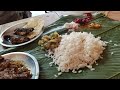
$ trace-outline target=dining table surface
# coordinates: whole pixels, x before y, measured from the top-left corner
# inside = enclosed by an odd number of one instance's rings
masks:
[[[51,27],[51,23],[52,24],[63,17],[69,15],[74,15],[78,16],[83,14],[84,13],[90,12],[94,14],[100,13],[102,12],[105,14],[101,16],[107,15],[106,16],[108,15],[109,17],[110,18],[114,20],[114,19],[120,21],[119,14],[120,16],[120,11],[118,12],[111,12],[111,13],[106,11],[107,12],[103,11],[50,11],[50,12],[40,15],[24,19],[23,19],[16,21],[0,25],[0,34],[5,30],[15,25],[16,24],[27,22],[31,19],[34,19],[39,18],[44,20],[44,27],[46,28],[50,25]],[[36,42],[34,43],[35,42],[31,43],[34,44],[30,46],[30,48],[28,47],[24,47],[22,51],[22,52],[26,52],[27,50],[34,55],[39,59],[40,59],[40,58],[39,56],[42,52],[39,54],[36,54],[38,51],[37,52],[38,48],[36,48]],[[107,27],[109,30],[104,31],[103,33],[107,31],[109,31],[117,27],[118,29],[120,25],[120,22],[111,22],[112,20],[107,21],[110,22]],[[0,52],[1,56],[4,52],[11,50],[12,48],[11,48],[5,47],[1,45],[0,46]],[[48,73],[42,73],[41,75],[42,77],[40,78],[49,78],[49,77]],[[106,74],[104,75],[101,73],[101,76],[99,75],[95,78],[102,77],[102,74],[104,78],[105,78],[104,76],[110,76]],[[42,72],[47,72],[47,69],[45,68],[44,67],[45,66],[47,66],[47,65],[43,63],[44,66],[43,67],[41,67],[45,69],[43,70],[46,70]],[[112,65],[114,66],[116,65],[110,64],[112,63],[112,58],[110,63],[109,61],[108,64],[109,67],[111,65],[112,68]],[[103,21],[106,22],[106,20],[109,20],[105,18],[104,17]],[[18,47],[17,49],[15,48],[13,48],[13,49],[17,51],[14,52],[17,52]],[[116,35],[110,35],[113,37],[113,41],[114,40],[114,36]],[[108,67],[109,70],[113,70],[114,68],[112,69]],[[31,49],[31,47],[35,49],[33,50],[32,50]],[[116,68],[120,69],[119,68],[119,67],[116,66]],[[116,57],[117,59],[117,54],[115,59],[117,60]],[[21,52],[21,47],[18,51],[20,50]],[[92,76],[92,73],[90,72],[91,74],[90,75]],[[117,19],[116,17],[115,15],[117,15]],[[120,48],[116,48],[114,49],[118,49]],[[107,66],[106,68],[105,70],[107,70]],[[100,72],[104,72],[104,70],[102,71]],[[111,25],[111,26],[109,25],[110,23]],[[50,29],[49,29],[50,31],[52,30]],[[43,57],[41,57],[41,58],[45,58]],[[39,64],[40,62],[40,60],[39,60]],[[119,33],[119,28],[118,31]],[[29,50],[31,50],[31,51],[30,52]],[[93,72],[96,73],[98,72]],[[112,71],[111,74],[112,76]],[[109,13],[109,15],[107,14]],[[100,20],[102,20],[101,18]],[[35,51],[35,55],[34,53]],[[111,53],[110,56],[111,57]],[[103,67],[105,67],[104,65]],[[102,23],[103,25],[103,22]],[[42,60],[41,61],[42,63]],[[99,67],[98,68],[99,70]],[[54,72],[54,69],[53,70]],[[89,75],[88,76],[89,78]]]

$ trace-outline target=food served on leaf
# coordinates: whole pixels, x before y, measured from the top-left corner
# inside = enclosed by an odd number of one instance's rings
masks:
[[[86,67],[92,70],[95,70],[92,67],[101,57],[102,59],[101,55],[103,52],[107,43],[101,40],[100,41],[100,37],[95,38],[93,34],[85,32],[81,33],[82,32],[72,32],[69,34],[62,35],[58,45],[51,49],[55,49],[53,50],[51,50],[50,43],[45,43],[51,40],[49,36],[44,36],[43,35],[42,40],[39,41],[39,45],[43,46],[46,50],[47,48],[47,56],[52,58],[53,60],[50,64],[51,67],[53,63],[54,64],[57,65],[58,71],[63,72],[67,72],[72,71],[73,73],[77,71],[75,70],[79,71],[78,70]],[[76,31],[80,28],[79,27],[87,25],[85,26],[88,28],[93,28],[97,29],[101,27],[101,25],[97,23],[90,23],[90,22],[93,18],[91,13],[85,13],[86,17],[81,18],[77,18],[73,21],[69,23],[65,23],[64,26],[64,28],[68,28],[66,29]],[[55,45],[57,44],[55,43],[54,43]]]
[[[76,18],[74,21],[74,22],[79,24],[82,25],[88,24],[92,19],[93,18],[91,13],[87,13],[83,14],[87,17],[83,18]]]
[[[93,18],[92,14],[90,13],[84,13],[84,16],[86,17],[81,18],[77,18],[71,22],[69,24],[68,22],[64,24],[64,26],[63,27],[68,29],[69,30],[73,29],[74,30],[78,30],[80,26],[84,26],[88,24]]]
[[[101,25],[97,23],[91,23],[87,26],[90,28],[97,29],[101,28]]]
[[[32,75],[30,71],[22,62],[18,61],[14,61],[9,59],[5,59],[4,57],[0,56],[0,79],[31,79]]]
[[[53,50],[55,51],[53,52],[49,51],[48,54],[52,59],[53,57],[53,62],[51,62],[58,66],[58,71],[64,72],[68,72],[70,71],[75,72],[75,70],[79,70],[79,69],[87,67],[91,69],[92,70],[93,70],[92,65],[96,63],[98,59],[99,60],[101,58],[101,54],[102,54],[105,48],[106,44],[107,43],[101,40],[100,41],[100,37],[95,38],[93,34],[85,32],[81,33],[82,32],[73,32],[68,35],[66,34],[67,35],[62,35],[61,37],[61,41],[59,46]]]
[[[72,23],[65,23],[63,27],[69,29],[78,30],[79,26],[79,24],[74,22],[70,22]]]
[[[90,13],[86,13],[83,15],[87,17],[83,18],[85,17],[81,18],[77,18],[73,21],[69,23],[68,22],[63,25],[65,26],[62,26],[70,31],[71,30],[72,31],[76,31],[82,28],[84,27],[89,28],[97,29],[101,28],[101,24],[95,23],[96,22],[90,23],[90,22],[93,18],[92,14]],[[81,27],[81,28],[80,28],[80,27]]]
[[[58,47],[59,43],[60,43],[61,37],[57,32],[55,32],[49,35],[44,35],[40,41],[39,39],[38,45],[42,46],[43,48],[44,49],[49,50],[53,50],[53,49]]]

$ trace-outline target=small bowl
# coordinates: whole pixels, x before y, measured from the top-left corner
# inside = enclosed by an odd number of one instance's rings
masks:
[[[30,79],[38,79],[39,77],[39,65],[35,57],[30,54],[23,52],[11,52],[13,53],[9,53],[2,55],[0,56],[2,56],[6,59],[8,59],[16,61],[22,61],[25,66],[30,70],[32,74],[32,78]]]
[[[40,36],[43,32],[43,30],[41,30],[39,34],[35,37],[28,41],[20,44],[12,44],[8,41],[4,41],[4,38],[2,38],[6,35],[11,35],[12,36],[14,32],[15,29],[17,28],[21,28],[25,26],[28,22],[23,22],[21,23],[16,24],[12,26],[11,26],[5,30],[0,34],[0,43],[2,46],[9,47],[16,47],[25,45],[30,43],[37,39],[39,36],[40,38]]]

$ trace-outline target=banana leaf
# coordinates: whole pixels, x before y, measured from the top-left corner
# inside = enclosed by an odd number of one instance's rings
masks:
[[[74,73],[70,72],[68,73],[64,73],[58,77],[53,76],[56,75],[57,75],[58,72],[56,67],[54,64],[51,68],[49,65],[49,64],[52,60],[52,59],[45,56],[46,52],[42,50],[40,46],[38,46],[38,42],[41,37],[40,37],[35,41],[29,44],[30,45],[25,45],[25,46],[8,49],[2,52],[0,52],[0,54],[4,54],[9,52],[16,51],[26,52],[31,54],[37,58],[40,68],[40,79],[119,79],[120,77],[120,22],[118,21],[114,21],[104,16],[104,14],[99,14],[95,16],[94,15],[94,19],[90,22],[97,22],[101,24],[102,26],[102,28],[96,30],[94,29],[82,28],[78,31],[85,32],[90,32],[96,36],[94,37],[101,37],[102,41],[108,41],[106,42],[113,41],[109,43],[108,44],[106,48],[106,49],[103,54],[103,58],[102,60],[98,60],[98,65],[94,65],[92,66],[96,69],[93,71],[92,71],[86,68],[82,70],[84,71],[80,73]],[[80,16],[76,16],[68,15],[70,16],[63,17],[54,23],[50,25],[44,29],[44,33],[41,35],[49,34],[55,31],[56,31],[60,34],[64,34],[68,31],[65,29],[61,27],[65,24],[64,23],[73,21],[75,18],[82,17],[82,15]],[[117,45],[117,46],[115,45],[116,43]],[[114,54],[111,54],[112,53]]]

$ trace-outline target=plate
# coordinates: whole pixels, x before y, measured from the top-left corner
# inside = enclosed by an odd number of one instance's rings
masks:
[[[0,35],[0,43],[2,46],[9,47],[16,47],[25,45],[32,42],[38,38],[43,32],[44,22],[44,20],[40,19],[42,20],[38,19],[30,19],[29,21],[15,24],[16,25],[11,26],[3,31]],[[17,28],[24,28],[22,27],[26,28],[26,27],[30,28],[33,27],[34,29],[33,33],[35,34],[33,35],[37,35],[30,40],[26,42],[19,44],[12,44],[8,41],[4,41],[3,36],[6,35],[13,35],[14,30]],[[31,35],[32,37],[32,34]]]
[[[113,20],[115,20],[120,21],[120,11],[105,11],[105,15],[109,18]]]
[[[39,77],[39,65],[35,57],[28,53],[22,52],[11,52],[13,53],[9,53],[5,54],[0,56],[2,56],[6,59],[8,59],[16,61],[22,61],[25,66],[30,70],[32,74],[32,78],[30,79],[38,79]]]

